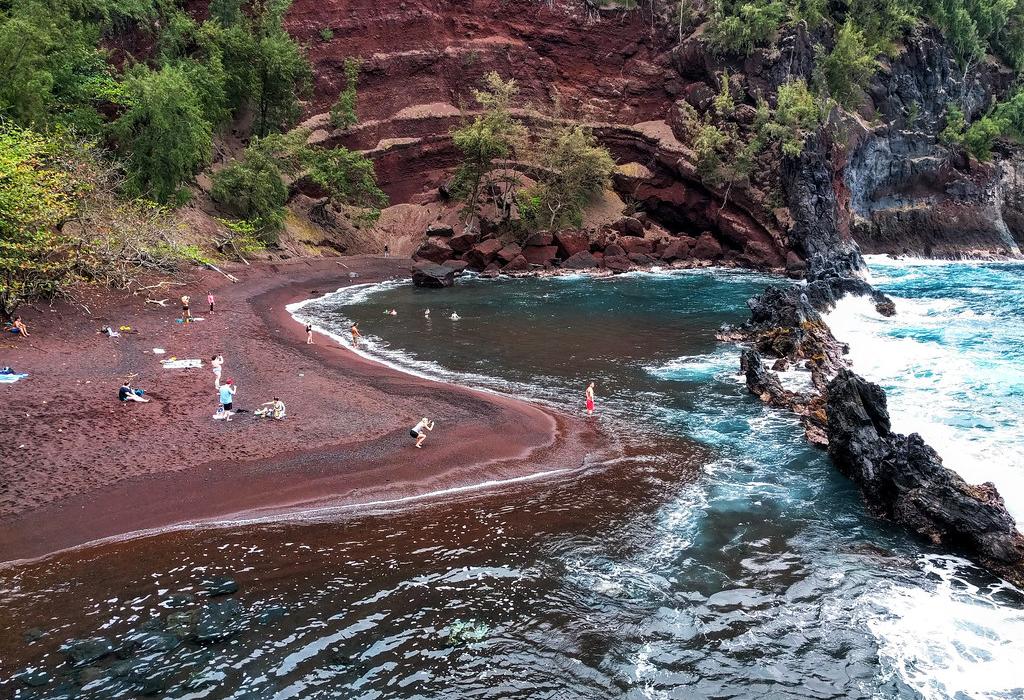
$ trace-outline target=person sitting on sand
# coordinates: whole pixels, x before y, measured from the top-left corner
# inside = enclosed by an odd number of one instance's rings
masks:
[[[19,335],[27,338],[29,335],[27,327],[20,316],[15,316],[9,329],[12,334]]]
[[[220,382],[224,360],[223,355],[216,355],[211,357],[210,363],[213,371],[214,377],[215,388],[220,389]]]
[[[451,320],[456,321],[461,319],[461,318],[454,310],[450,317]]]
[[[421,448],[427,436],[427,431],[432,431],[434,427],[434,423],[424,416],[410,431],[410,435],[416,440],[415,445],[416,448]]]
[[[360,332],[359,332],[357,324],[354,322],[351,326],[350,330],[352,338],[352,342],[353,346],[358,346],[358,339],[362,337]]]
[[[132,388],[130,383],[127,379],[121,386],[118,392],[118,399],[123,402],[130,401],[146,403],[151,400],[143,397],[141,390],[136,390]]]
[[[270,417],[276,420],[280,420],[286,417],[286,409],[285,405],[278,397],[274,397],[272,401],[263,403],[260,408],[255,411],[254,415],[258,417]]]
[[[187,323],[191,320],[190,305],[190,297],[187,295],[183,295],[181,298],[182,312],[182,322]]]

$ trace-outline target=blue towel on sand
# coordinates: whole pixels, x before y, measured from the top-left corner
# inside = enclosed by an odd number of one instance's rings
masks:
[[[29,374],[0,374],[0,383],[13,383],[23,378],[27,378]]]

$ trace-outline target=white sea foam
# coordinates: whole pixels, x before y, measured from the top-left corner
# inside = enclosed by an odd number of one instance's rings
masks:
[[[1024,370],[1014,358],[1002,357],[998,350],[978,341],[987,334],[986,325],[994,321],[967,308],[956,299],[895,299],[899,313],[890,319],[879,316],[865,297],[843,299],[826,319],[837,338],[851,345],[850,357],[855,371],[886,388],[894,430],[905,433],[917,432],[943,456],[944,462],[971,483],[995,482],[1016,520],[1024,522],[1024,466],[1019,448],[1024,441]]]
[[[893,582],[882,586],[867,602],[882,611],[868,620],[868,627],[878,643],[880,659],[886,671],[895,675],[926,699],[967,698],[1024,698],[1024,679],[1019,664],[1024,657],[1024,610],[1004,604],[1000,597],[1020,595],[1007,584],[999,583],[980,588],[963,575],[973,567],[962,559],[946,556],[925,556],[921,563],[927,574],[936,582],[933,589]]]

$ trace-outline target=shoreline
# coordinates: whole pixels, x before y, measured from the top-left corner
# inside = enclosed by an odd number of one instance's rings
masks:
[[[331,284],[331,290],[407,276],[408,261],[367,257],[270,263],[230,271],[241,279],[236,285],[203,271],[190,289],[213,288],[220,309],[231,308],[232,319],[220,329],[209,323],[167,324],[173,309],[149,306],[136,297],[109,301],[141,331],[155,318],[187,344],[181,336],[254,329],[241,337],[250,347],[229,351],[225,338],[203,338],[203,345],[226,349],[226,376],[242,376],[246,406],[256,398],[249,388],[270,374],[286,388],[263,391],[282,395],[289,408],[289,419],[280,423],[238,417],[230,423],[210,420],[214,405],[212,379],[205,368],[172,376],[155,369],[137,383],[157,382],[151,403],[125,406],[108,397],[98,410],[135,417],[148,410],[150,422],[132,421],[129,449],[140,439],[161,441],[159,447],[172,445],[175,431],[202,432],[211,438],[192,462],[176,465],[173,450],[141,468],[116,441],[127,433],[118,421],[81,411],[68,427],[78,437],[68,440],[90,452],[66,463],[69,450],[51,440],[31,447],[43,455],[27,469],[8,453],[0,461],[5,487],[27,492],[26,476],[51,489],[32,494],[43,502],[24,509],[8,496],[0,502],[0,563],[26,562],[105,540],[130,538],[177,528],[202,527],[248,515],[268,519],[299,516],[308,509],[385,507],[571,472],[587,464],[589,456],[612,448],[593,422],[488,390],[482,391],[413,375],[331,343],[321,333],[316,344],[307,347],[303,330],[286,307],[322,294],[315,287]],[[55,380],[95,403],[97,391],[113,398],[110,387],[125,364],[138,365],[147,360],[137,347],[111,369],[103,390],[81,376],[92,375],[117,339],[83,337],[86,320],[97,327],[104,322],[104,307],[98,306],[89,319],[47,328],[49,319],[26,316],[37,345],[49,356],[52,345],[75,346],[73,354],[90,355],[66,370],[50,363],[51,377],[34,381],[41,371],[29,348],[16,349],[9,364],[29,371],[30,377],[7,390],[18,411],[46,402],[47,384]],[[421,412],[439,419],[439,428],[414,460],[406,430]],[[256,442],[250,459],[233,459],[230,448],[239,437]],[[201,388],[169,400],[164,385],[199,383]],[[288,393],[285,372],[302,391]],[[182,354],[205,358],[211,353],[185,349]],[[94,486],[96,466],[103,467],[100,482]],[[61,316],[76,312],[58,307]]]

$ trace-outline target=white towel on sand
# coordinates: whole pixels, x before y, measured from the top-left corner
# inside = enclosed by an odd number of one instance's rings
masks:
[[[167,360],[161,361],[162,366],[166,369],[168,369],[201,368],[203,364],[201,359],[184,359],[180,360]]]

